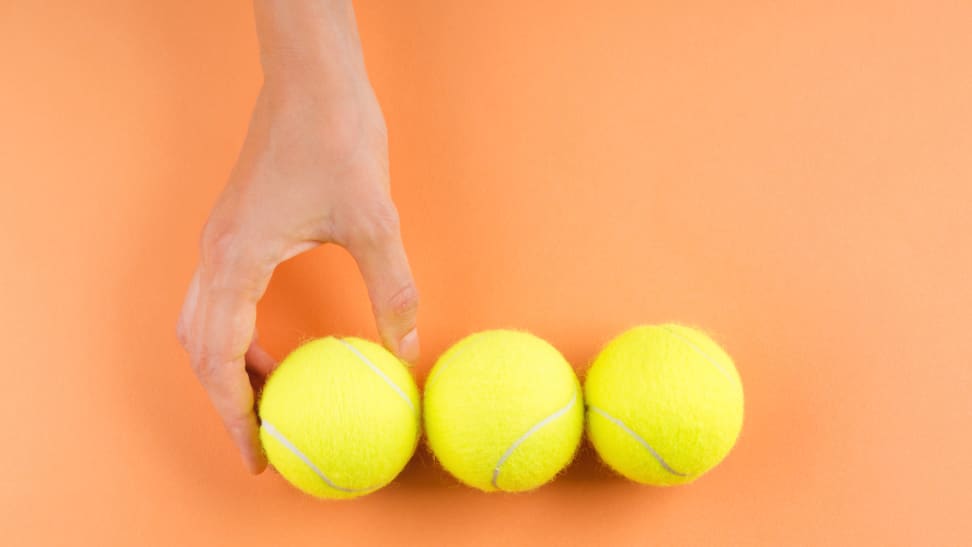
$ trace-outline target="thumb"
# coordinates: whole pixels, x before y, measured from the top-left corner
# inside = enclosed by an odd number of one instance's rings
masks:
[[[348,248],[357,263],[368,290],[379,333],[385,346],[405,361],[413,362],[418,359],[420,348],[416,322],[418,305],[418,294],[405,252],[397,222],[378,230],[370,231],[367,238],[355,240]]]

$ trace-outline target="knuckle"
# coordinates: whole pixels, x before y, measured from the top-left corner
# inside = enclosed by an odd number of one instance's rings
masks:
[[[417,289],[413,282],[408,282],[392,294],[387,303],[388,307],[392,313],[399,317],[412,317],[417,313],[419,302],[419,297]]]
[[[253,426],[248,415],[243,415],[236,413],[234,413],[224,417],[224,425],[234,439],[238,442],[247,438]]]
[[[216,379],[220,367],[219,363],[214,356],[210,355],[203,351],[191,360],[192,369],[200,383],[207,386],[212,385]]]
[[[247,233],[232,227],[220,227],[216,225],[207,225],[200,239],[200,263],[206,266],[210,272],[220,272],[224,275],[212,276],[210,281],[217,281],[208,290],[222,288],[237,291],[262,291],[269,280],[280,254],[278,247],[260,238],[249,237]]]
[[[190,360],[190,365],[194,374],[201,383],[205,384],[211,375],[209,366],[202,359],[195,357]]]
[[[177,323],[176,328],[176,335],[178,340],[180,344],[183,348],[188,348],[188,333],[184,318],[180,318]]]
[[[246,238],[241,236],[241,230],[234,225],[221,222],[208,221],[200,237],[200,256],[203,263],[219,267],[231,267],[241,265],[253,259],[251,250],[252,246],[247,244]]]
[[[238,408],[224,410],[221,414],[224,426],[231,437],[240,449],[246,454],[251,448],[251,441],[256,437],[257,421],[255,415],[251,412],[241,412]]]

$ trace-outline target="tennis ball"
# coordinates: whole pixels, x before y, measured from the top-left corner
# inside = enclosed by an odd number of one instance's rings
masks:
[[[636,327],[620,335],[609,343],[596,358],[586,376],[585,385],[588,436],[603,461],[626,478],[642,483],[656,485],[673,485],[691,482],[723,460],[733,446],[741,430],[743,419],[743,391],[741,381],[731,359],[714,341],[698,330],[674,324]]]
[[[426,383],[424,398],[426,434],[430,448],[444,468],[463,483],[487,492],[500,490],[513,492],[533,489],[549,481],[572,460],[583,431],[583,405],[581,389],[574,371],[561,354],[550,344],[528,333],[508,330],[495,330],[474,334],[458,342],[442,355],[433,368]]]
[[[392,481],[405,466],[416,448],[420,429],[419,395],[413,379],[403,363],[379,345],[362,339],[326,337],[307,342],[291,353],[268,378],[259,405],[261,421],[260,437],[269,460],[275,469],[294,486],[306,493],[321,498],[353,498],[376,490]]]

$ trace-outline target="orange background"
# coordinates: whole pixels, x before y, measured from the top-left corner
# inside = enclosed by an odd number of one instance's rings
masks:
[[[706,327],[734,355],[746,386],[746,423],[737,448],[721,466],[692,485],[661,490],[628,483],[601,468],[588,446],[557,482],[528,495],[485,495],[457,485],[422,449],[391,487],[352,503],[325,503],[301,495],[272,473],[248,477],[176,341],[174,325],[197,253],[197,234],[235,159],[261,78],[249,3],[225,2],[1,2],[0,7],[0,229],[4,372],[0,541],[7,545],[88,544],[106,545],[543,544],[969,545],[972,541],[972,335],[972,6],[965,2],[531,2],[363,1],[356,5],[368,66],[389,123],[394,193],[422,298],[420,379],[447,345],[471,331],[504,325],[530,329],[557,345],[581,372],[606,339],[637,323],[678,320]],[[339,333],[376,337],[364,288],[345,252],[325,247],[280,266],[259,312],[260,336],[279,358],[305,336]]]

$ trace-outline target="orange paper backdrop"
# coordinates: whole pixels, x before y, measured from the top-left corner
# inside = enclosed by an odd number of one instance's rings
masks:
[[[251,10],[247,2],[7,2],[0,3],[0,243],[4,371],[0,541],[6,545],[91,545],[556,544],[969,545],[972,541],[972,310],[972,7],[968,2],[361,1],[357,8],[368,67],[389,122],[394,193],[422,299],[423,357],[415,370],[420,380],[447,345],[474,330],[504,326],[530,329],[560,347],[580,373],[608,338],[637,323],[677,320],[705,327],[734,355],[746,387],[746,422],[738,446],[721,466],[692,485],[665,490],[631,484],[602,469],[588,446],[557,482],[528,495],[485,495],[457,485],[422,449],[391,487],[355,502],[326,504],[301,495],[273,473],[246,475],[175,338],[175,322],[196,256],[198,232],[234,161],[261,78]],[[308,336],[336,333],[375,336],[364,286],[344,251],[325,247],[279,267],[259,314],[262,338],[278,357]]]

